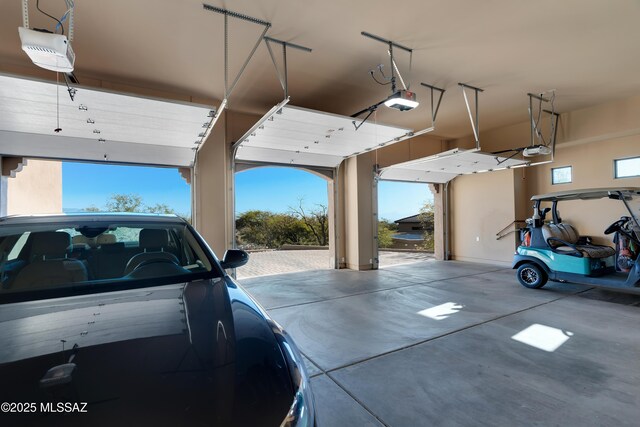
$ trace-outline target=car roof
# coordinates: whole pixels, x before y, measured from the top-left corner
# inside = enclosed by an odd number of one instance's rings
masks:
[[[142,222],[167,223],[186,222],[184,219],[176,215],[160,214],[132,213],[91,212],[85,213],[61,214],[16,215],[10,216],[0,218],[0,225],[25,224],[33,224],[87,222]]]
[[[596,188],[573,190],[569,190],[532,196],[531,200],[536,201],[550,201],[573,200],[588,200],[593,199],[608,198],[610,195],[619,193],[631,195],[640,195],[640,187],[610,187],[608,188]]]

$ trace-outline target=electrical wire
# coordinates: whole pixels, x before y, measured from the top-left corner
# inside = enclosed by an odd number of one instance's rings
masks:
[[[50,15],[42,10],[39,6],[39,0],[36,1],[36,6],[37,10],[46,16],[47,16],[57,22],[60,26],[62,32],[61,33],[63,36],[64,34],[64,28],[60,20],[51,15]]]
[[[541,121],[542,105],[542,100],[539,101],[538,116],[537,120],[533,120],[534,124],[534,130],[536,135],[543,145],[547,147],[551,144],[551,141],[546,141],[539,127],[540,119]],[[548,101],[550,105],[552,114],[550,116],[550,124],[551,130],[550,134],[552,139],[555,132],[554,117],[555,109],[554,105],[555,95],[555,90],[551,90],[551,95]],[[545,94],[543,93],[541,97]],[[550,91],[544,92],[546,93]]]
[[[65,0],[68,9],[66,11],[60,19],[59,23],[56,26],[55,32],[56,31],[61,27],[62,23],[66,20],[73,9],[74,8],[74,4],[73,0]]]
[[[370,74],[374,81],[380,85],[387,85],[391,83],[392,82],[383,83],[376,79],[375,75],[374,74],[374,70],[369,70]]]

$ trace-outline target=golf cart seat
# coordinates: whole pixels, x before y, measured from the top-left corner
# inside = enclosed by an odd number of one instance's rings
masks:
[[[587,244],[578,244],[579,234],[570,224],[563,223],[557,224],[544,224],[542,228],[542,233],[545,240],[554,252],[574,256],[592,258],[606,258],[614,255],[615,251],[612,247],[606,246]]]

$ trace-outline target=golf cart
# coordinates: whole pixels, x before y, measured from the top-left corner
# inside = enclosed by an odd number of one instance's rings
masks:
[[[638,256],[640,252],[640,188],[601,188],[559,192],[533,196],[534,212],[532,218],[526,219],[527,227],[521,231],[521,242],[514,257],[513,268],[517,270],[518,282],[528,288],[540,288],[546,284],[547,280],[624,289],[640,289],[640,261]],[[558,202],[572,200],[589,200],[606,198],[623,203],[629,213],[609,226],[603,233],[614,236],[615,248],[592,244],[590,237],[580,236],[576,229],[559,217]],[[551,211],[551,220],[545,223],[546,216]],[[542,203],[551,204],[551,207],[541,207]]]

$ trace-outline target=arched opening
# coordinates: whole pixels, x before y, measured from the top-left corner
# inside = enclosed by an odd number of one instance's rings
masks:
[[[334,256],[331,243],[333,236],[333,210],[330,204],[333,180],[332,171],[326,171],[296,167],[236,164],[234,213],[235,221],[235,242],[237,247],[249,251],[251,258],[250,263],[236,271],[238,279],[265,275],[335,268]]]
[[[396,265],[427,260],[433,258],[435,239],[435,209],[434,196],[428,183],[389,181],[379,180],[377,184],[377,224],[378,264],[380,268]]]

